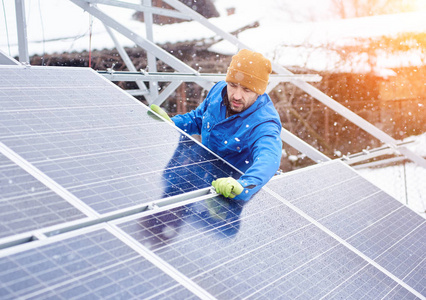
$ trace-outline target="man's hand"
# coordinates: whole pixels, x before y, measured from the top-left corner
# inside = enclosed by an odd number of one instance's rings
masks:
[[[222,195],[228,198],[233,198],[238,195],[242,193],[244,189],[238,182],[238,181],[231,177],[226,177],[228,178],[220,178],[212,182],[212,185],[215,189],[217,193]]]
[[[151,110],[152,110],[162,117],[166,120],[172,123],[173,123],[173,122],[164,110],[157,105],[153,104],[151,105],[150,106]]]

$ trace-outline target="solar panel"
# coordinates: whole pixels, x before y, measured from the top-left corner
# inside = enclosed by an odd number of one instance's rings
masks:
[[[68,222],[86,217],[82,212],[48,188],[35,178],[13,163],[3,155],[0,154],[0,189],[1,193],[0,210],[0,239],[34,230]]]
[[[68,298],[201,299],[263,298],[268,299],[426,299],[425,268],[426,225],[424,219],[367,181],[342,162],[334,161],[306,168],[276,177],[247,203],[229,200],[206,192],[213,178],[237,175],[238,171],[170,124],[151,117],[144,106],[90,69],[10,66],[0,68],[0,299]],[[149,203],[156,204],[163,201],[165,205],[146,210]],[[167,202],[161,199],[176,199]]]
[[[120,228],[210,293],[219,299],[243,298],[318,299],[324,298],[355,299],[375,299],[379,298],[400,299],[415,297],[412,292],[425,295],[421,287],[412,286],[405,276],[394,278],[380,267],[380,262],[370,262],[364,250],[355,251],[302,215],[287,206],[284,202],[270,194],[262,190],[247,204],[232,202],[219,198],[189,204],[155,214],[132,218],[126,221],[119,221]],[[403,261],[422,270],[422,254],[419,250],[414,257],[407,253]],[[272,182],[272,187],[297,184],[288,176]],[[422,247],[423,239],[416,235],[412,238],[419,238],[416,247]],[[297,181],[303,185],[307,181]],[[331,170],[337,166],[331,165]]]
[[[199,299],[194,294],[121,240],[104,228],[93,230],[86,230],[78,235],[54,240],[4,257],[0,257],[0,295],[2,299],[16,299],[22,297],[28,299],[110,299],[147,299],[151,298],[178,299]]]
[[[281,199],[286,201],[311,218],[331,234],[336,235],[342,243],[346,243],[376,264],[424,296],[426,295],[425,282],[426,258],[425,254],[426,244],[426,223],[425,219],[370,183],[344,164],[339,162],[335,162],[305,172],[292,174],[285,180],[271,182],[269,188]],[[302,194],[291,190],[291,182],[301,182],[303,179],[307,184],[306,193]]]
[[[1,89],[0,136],[2,143],[13,152],[55,182],[77,197],[97,213],[102,214],[210,186],[211,181],[218,177],[227,176],[238,173],[233,168],[170,125],[154,119],[147,114],[147,109],[137,101],[91,70],[76,68],[0,68]]]

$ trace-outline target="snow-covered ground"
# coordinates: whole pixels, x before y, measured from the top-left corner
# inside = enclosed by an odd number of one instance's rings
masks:
[[[401,202],[405,204],[426,218],[426,169],[411,162],[393,166],[356,169],[361,175],[392,196]],[[426,133],[419,136],[407,138],[407,140],[415,141],[407,147],[415,153],[424,157],[426,157]]]

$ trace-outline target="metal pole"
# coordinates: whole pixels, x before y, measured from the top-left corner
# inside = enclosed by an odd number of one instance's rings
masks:
[[[27,38],[27,30],[25,12],[25,5],[24,0],[15,0],[16,15],[17,29],[18,38],[19,54],[19,61],[22,63],[30,63],[29,56]]]
[[[186,72],[194,74],[199,74],[198,72],[183,62],[179,60],[160,47],[144,38],[121,24],[95,7],[83,0],[69,0],[86,11],[96,17],[108,26],[131,40],[136,44],[144,49],[149,52],[155,53],[156,57],[158,58],[176,70],[180,72]],[[213,85],[213,83],[207,82],[200,82],[199,84],[203,87],[209,90]]]
[[[283,129],[282,127],[280,136],[282,140],[282,141],[296,149],[302,153],[306,155],[316,163],[330,161],[331,159],[313,147],[284,128]]]
[[[153,16],[152,12],[144,11],[144,19],[146,31],[146,36],[149,41],[154,43],[153,30]],[[157,72],[156,58],[152,53],[148,52],[147,52],[147,59],[148,71],[151,72]],[[149,83],[149,87],[150,95],[152,99],[156,99],[158,96],[158,82],[156,81],[150,81]],[[152,1],[150,0],[142,0],[143,2],[142,4],[146,6],[151,7],[152,5]]]
[[[137,71],[133,63],[125,50],[118,41],[111,29],[105,24],[103,24],[107,32],[110,36],[114,43],[118,51],[124,62],[129,70],[129,71],[133,71],[135,72]],[[148,95],[149,92],[143,81],[139,80],[135,81],[142,93],[148,102],[150,102],[151,98],[149,94]]]

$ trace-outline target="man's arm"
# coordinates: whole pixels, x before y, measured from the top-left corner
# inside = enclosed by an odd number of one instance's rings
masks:
[[[217,97],[217,89],[221,90],[222,82],[219,82],[210,90],[207,96],[201,104],[195,109],[183,115],[177,115],[171,119],[175,124],[178,127],[185,132],[190,135],[197,134],[201,135],[203,115],[207,109],[211,100],[220,101],[222,100]]]
[[[185,132],[190,135],[197,134],[201,134],[202,122],[202,117],[204,110],[205,101],[202,102],[196,109],[183,115],[177,115],[171,118],[175,125]]]
[[[279,168],[282,154],[282,142],[280,136],[280,128],[274,123],[268,123],[266,127],[262,127],[262,131],[266,133],[255,141],[252,146],[252,155],[253,163],[251,167],[237,180],[241,185],[244,188],[241,194],[235,197],[234,199],[247,201],[275,175]]]
[[[177,115],[174,117],[172,119],[176,126],[187,133],[191,135],[196,134],[201,134],[203,115],[212,101],[222,102],[222,97],[221,93],[227,82],[221,81],[213,86],[202,103],[194,110],[190,112],[183,115]]]

